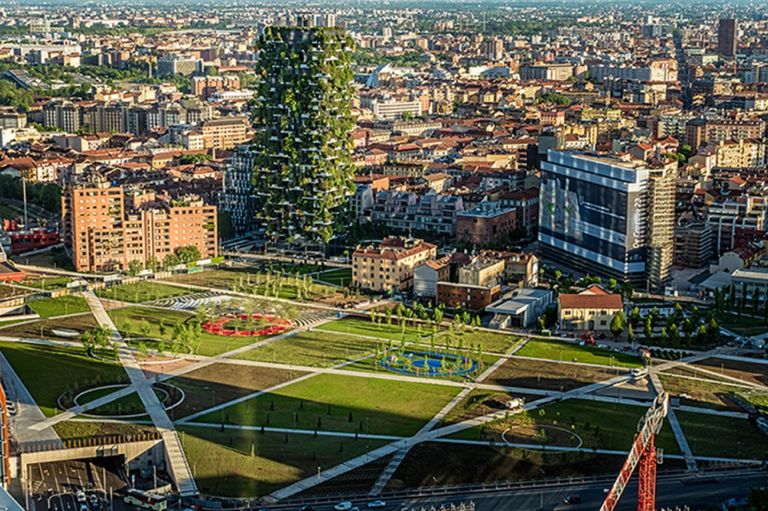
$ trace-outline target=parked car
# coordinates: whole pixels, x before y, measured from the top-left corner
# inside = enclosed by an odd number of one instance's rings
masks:
[[[582,500],[580,495],[575,494],[573,495],[567,496],[563,499],[563,503],[567,505],[572,505],[581,503]]]
[[[343,501],[334,506],[335,511],[351,511],[352,507],[352,502],[350,501]]]
[[[370,508],[382,508],[386,506],[386,505],[385,501],[381,500],[376,500],[374,501],[368,502],[367,507]]]

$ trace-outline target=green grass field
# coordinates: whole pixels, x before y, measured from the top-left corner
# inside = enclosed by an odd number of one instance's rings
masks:
[[[339,438],[292,434],[287,435],[271,432],[226,430],[220,431],[216,428],[184,426],[180,428],[182,444],[194,476],[201,491],[207,494],[228,497],[251,497],[265,495],[281,487],[307,477],[317,472],[318,467],[323,470],[381,446],[387,442],[367,439]]]
[[[85,349],[41,346],[13,343],[0,343],[0,349],[25,385],[45,415],[49,416],[54,415],[58,397],[65,392],[91,384],[127,383],[127,375],[119,364],[106,362],[85,356]]]
[[[82,296],[76,295],[68,295],[55,298],[40,298],[29,300],[28,303],[29,307],[43,318],[47,318],[64,315],[80,313],[91,311],[86,300]]]
[[[190,313],[150,307],[131,306],[108,311],[109,315],[122,335],[127,338],[130,344],[137,345],[142,341],[148,348],[157,349],[161,347],[159,342],[151,339],[163,340],[163,350],[173,351],[172,341],[173,331],[175,323],[184,323],[195,316]],[[208,356],[214,356],[251,343],[257,342],[260,338],[256,337],[229,337],[213,335],[203,332],[200,338],[197,354]],[[161,334],[161,324],[165,324],[165,332]],[[132,340],[147,337],[151,340]]]
[[[645,413],[645,409],[641,407],[583,400],[568,400],[552,404],[526,414],[513,415],[508,419],[503,419],[457,433],[453,437],[472,439],[491,436],[496,436],[508,428],[520,427],[531,423],[551,425],[571,430],[582,438],[585,447],[624,450],[629,450],[636,432],[638,420]],[[662,447],[665,452],[676,454],[680,451],[670,427],[664,426],[657,439],[657,446]],[[531,443],[538,443],[532,437]]]
[[[53,329],[64,329],[75,330],[81,332],[90,331],[96,328],[98,324],[92,314],[88,312],[73,316],[44,320],[32,321],[14,325],[5,323],[0,323],[0,335],[21,337],[24,338],[46,338],[62,340],[53,333]],[[69,338],[65,340],[78,340],[78,338]]]
[[[570,361],[610,366],[616,366],[632,368],[642,366],[642,362],[639,357],[633,355],[605,350],[594,347],[584,346],[552,340],[538,339],[532,339],[516,353],[520,356],[566,362]]]
[[[460,390],[454,387],[357,377],[329,375],[320,375],[280,389],[267,395],[260,396],[199,418],[197,422],[222,422],[235,424],[264,425],[313,430],[340,431],[353,433],[357,431],[377,434],[412,435],[441,409]]]
[[[128,302],[139,303],[191,294],[191,290],[154,281],[140,281],[134,283],[115,286],[100,289],[96,291],[98,297]]]
[[[325,323],[317,327],[316,329],[332,332],[345,333],[382,339],[398,341],[403,338],[407,341],[417,341],[423,339],[428,343],[428,337],[423,337],[432,332],[424,325],[421,331],[418,328],[407,326],[403,329],[397,322],[393,316],[391,325],[384,322],[377,324],[364,320],[347,318]]]
[[[313,275],[314,279],[319,281],[339,286],[348,286],[351,282],[352,276],[352,272],[351,268],[335,268],[333,269],[325,270]]]
[[[263,346],[238,355],[240,359],[317,367],[329,367],[360,358],[374,353],[375,348],[380,341],[342,335],[331,332],[315,330],[311,331],[301,331],[284,339]]]
[[[697,456],[707,456],[752,459],[768,459],[768,437],[757,428],[755,424],[743,419],[677,411],[676,414],[693,453]]]
[[[20,284],[27,287],[31,287],[43,290],[51,290],[63,288],[73,280],[70,277],[62,276],[32,275],[28,275]]]
[[[267,288],[265,284],[265,274],[241,269],[214,269],[188,274],[172,276],[167,282],[177,282],[200,286],[231,290],[253,294],[259,296],[264,296]],[[277,298],[296,300],[300,293],[299,288],[303,289],[303,280],[289,275],[280,277],[274,272],[270,278],[272,283],[278,281],[282,283],[277,292]],[[335,288],[321,284],[314,283],[309,286],[309,296],[301,290],[301,299],[318,298],[335,292]],[[275,297],[271,288],[267,296]]]
[[[472,330],[468,328],[462,333],[456,333],[454,342],[451,344],[455,348],[461,340],[464,346],[474,346],[479,344],[484,352],[507,354],[510,350],[522,340],[520,337],[508,334],[492,332],[484,330]],[[436,339],[436,345],[440,346],[444,344],[448,337],[447,333],[443,331]]]

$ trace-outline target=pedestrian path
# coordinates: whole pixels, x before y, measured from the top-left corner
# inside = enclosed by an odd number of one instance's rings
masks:
[[[697,463],[680,424],[677,418],[674,410],[670,407],[666,418],[674,434],[681,451],[683,454],[688,470],[694,472],[698,471]],[[658,395],[664,392],[663,385],[656,371],[651,371],[650,376],[652,384]]]
[[[180,495],[189,496],[198,494],[197,487],[183,452],[179,438],[170,419],[152,386],[153,381],[148,379],[112,321],[106,312],[101,302],[92,291],[86,291],[84,295],[99,325],[107,329],[112,339],[119,347],[118,356],[129,377],[133,388],[138,394],[148,415],[162,436],[166,454],[167,468],[175,483]]]

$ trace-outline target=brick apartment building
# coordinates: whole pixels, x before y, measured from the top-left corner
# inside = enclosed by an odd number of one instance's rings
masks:
[[[70,249],[76,271],[90,272],[111,271],[127,268],[132,261],[138,261],[144,266],[153,258],[161,264],[165,257],[181,247],[194,246],[198,248],[203,258],[218,256],[217,221],[217,211],[215,206],[206,205],[197,197],[171,203],[159,200],[136,201],[129,205],[123,187],[111,186],[104,178],[67,186],[62,195],[62,226],[64,242]]]

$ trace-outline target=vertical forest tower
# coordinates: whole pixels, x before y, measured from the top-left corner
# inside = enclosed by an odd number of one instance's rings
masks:
[[[254,168],[253,178],[256,221],[271,239],[289,241],[328,242],[343,222],[342,213],[353,190],[354,168],[352,164],[350,132],[355,125],[350,112],[353,96],[350,56],[353,42],[341,28],[303,28],[269,27],[260,40],[257,73],[261,80],[256,95],[254,118],[256,133],[252,149]]]

